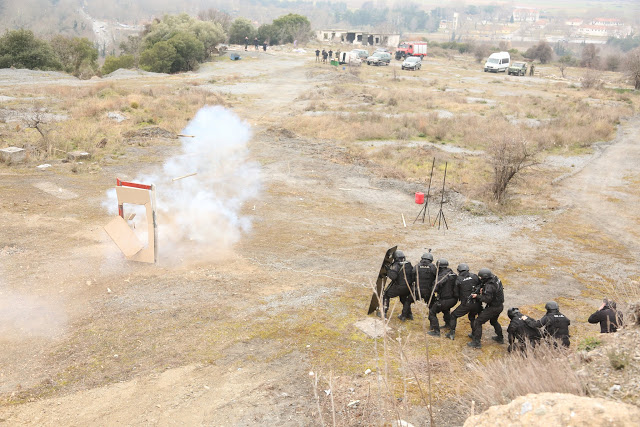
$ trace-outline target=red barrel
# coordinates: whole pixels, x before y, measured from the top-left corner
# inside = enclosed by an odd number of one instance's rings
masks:
[[[418,204],[423,204],[424,202],[424,193],[420,192],[416,192],[415,195],[415,203]]]

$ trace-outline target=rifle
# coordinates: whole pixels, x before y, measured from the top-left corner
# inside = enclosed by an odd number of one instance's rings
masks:
[[[474,302],[474,298],[471,296],[474,294],[479,294],[480,292],[484,287],[484,283],[479,283],[473,287],[471,293],[467,298],[466,301],[466,305],[472,305]]]

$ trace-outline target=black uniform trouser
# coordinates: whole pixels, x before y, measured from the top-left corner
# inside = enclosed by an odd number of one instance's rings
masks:
[[[451,314],[451,319],[449,323],[451,332],[456,330],[457,324],[457,319],[467,314],[473,331],[474,326],[474,322],[476,317],[482,309],[480,303],[474,303],[469,305],[465,303],[461,303]]]
[[[413,300],[407,286],[402,286],[397,284],[393,284],[385,293],[383,297],[383,303],[385,314],[388,312],[390,299],[398,296],[403,306],[402,313],[405,317],[409,317],[412,313],[411,312],[411,304]]]
[[[509,336],[509,342],[508,351],[513,352],[517,351],[524,352],[526,351],[527,347],[535,348],[535,347],[539,342],[539,337],[532,337],[517,335],[519,336],[511,336],[511,333]]]
[[[550,338],[554,341],[553,342],[554,347],[558,348],[558,342],[559,342],[565,347],[569,348],[570,346],[570,341],[569,336],[565,335],[559,335],[557,336],[553,336]]]
[[[475,320],[473,330],[473,338],[475,342],[480,342],[482,335],[482,325],[488,321],[494,328],[495,332],[498,337],[503,337],[503,332],[498,320],[499,315],[500,315],[504,308],[502,304],[498,305],[492,306],[487,306],[478,316]]]
[[[457,303],[457,299],[453,298],[449,299],[439,300],[433,303],[429,310],[429,316],[430,326],[432,330],[439,332],[440,328],[438,320],[436,315],[440,312],[444,313],[444,318],[445,324],[449,324],[451,319],[450,310]]]

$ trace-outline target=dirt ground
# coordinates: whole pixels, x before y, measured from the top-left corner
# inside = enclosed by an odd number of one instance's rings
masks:
[[[444,208],[449,230],[412,222],[420,207],[413,203],[413,192],[425,190],[421,185],[379,178],[364,165],[350,164],[342,147],[330,140],[331,129],[314,139],[301,138],[281,127],[305,109],[296,98],[315,85],[331,85],[331,79],[310,78],[309,70],[324,72],[309,56],[251,53],[241,61],[206,64],[198,72],[169,77],[174,80],[206,82],[232,73],[239,76],[239,83],[203,83],[201,88],[242,98],[232,109],[253,126],[250,154],[262,166],[263,188],[261,195],[242,210],[253,219],[253,230],[230,250],[186,246],[179,256],[161,251],[157,265],[127,263],[102,228],[110,218],[101,203],[117,178],[132,179],[140,169],[155,167],[176,147],[167,145],[130,149],[124,162],[101,165],[84,174],[72,174],[69,164],[55,163],[50,169],[0,165],[0,420],[8,425],[320,425],[315,394],[320,393],[323,410],[330,404],[325,391],[331,374],[339,424],[369,424],[394,418],[383,412],[373,419],[353,413],[347,403],[368,400],[375,375],[364,375],[367,368],[377,372],[378,349],[352,325],[363,317],[384,250],[398,244],[413,262],[427,249],[455,264],[466,261],[474,271],[487,265],[506,282],[506,306],[519,306],[536,315],[547,300],[558,299],[562,312],[572,319],[574,343],[594,329],[586,324],[586,315],[596,309],[607,283],[637,279],[640,253],[640,173],[640,118],[632,117],[622,123],[616,140],[602,144],[578,172],[556,183],[549,201],[555,208],[542,215],[515,216],[475,215],[461,208],[463,196],[449,193]],[[433,403],[441,425],[459,425],[467,416],[441,396]],[[473,359],[478,355],[461,340],[445,343],[434,339],[435,351],[455,351]],[[45,74],[28,76],[29,83],[92,85],[96,81],[74,81]],[[410,420],[417,425],[427,425],[424,407],[414,395]],[[393,319],[390,325],[400,337],[420,334],[419,324],[405,325]],[[5,73],[0,80],[0,95],[23,80]],[[537,90],[538,77],[517,87],[524,94]],[[474,84],[496,79],[479,71]],[[320,373],[323,379],[315,390],[310,372]],[[139,79],[167,79],[161,75],[144,75]],[[486,341],[493,354],[502,350]],[[429,75],[429,65],[419,72]]]

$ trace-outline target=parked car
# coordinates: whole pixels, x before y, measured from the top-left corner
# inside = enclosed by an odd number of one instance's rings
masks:
[[[498,52],[490,55],[484,66],[484,73],[489,71],[494,72],[507,71],[510,65],[510,54],[507,52]]]
[[[421,68],[421,61],[420,57],[408,57],[403,61],[402,65],[402,69],[405,70],[417,70]]]
[[[525,62],[513,62],[509,68],[508,70],[508,74],[511,75],[516,75],[525,76],[527,71],[527,63]]]
[[[360,59],[364,61],[365,60],[369,57],[369,53],[367,50],[363,49],[354,49],[350,52],[356,54]]]
[[[368,65],[389,65],[391,60],[391,54],[387,52],[381,52],[380,51],[376,52],[367,58],[366,61]]]

